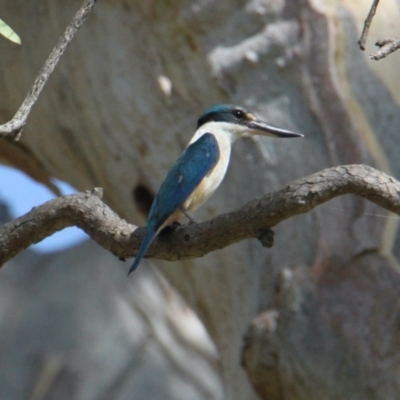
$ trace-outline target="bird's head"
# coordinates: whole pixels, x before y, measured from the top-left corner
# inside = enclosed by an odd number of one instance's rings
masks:
[[[302,137],[304,135],[280,128],[257,119],[253,114],[238,106],[226,104],[221,104],[208,109],[199,119],[197,123],[197,129],[208,123],[221,123],[221,127],[233,134],[236,138],[244,136],[261,135],[265,136],[287,138]]]

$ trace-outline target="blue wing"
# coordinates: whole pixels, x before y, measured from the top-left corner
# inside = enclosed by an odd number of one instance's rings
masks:
[[[205,133],[195,142],[188,146],[183,154],[178,159],[168,173],[159,190],[155,198],[149,213],[148,226],[151,225],[155,231],[178,209],[182,206],[185,201],[207,174],[216,164],[220,155],[217,141],[213,135],[209,133]]]
[[[168,173],[159,190],[152,204],[149,214],[145,237],[139,249],[136,257],[128,273],[128,275],[135,270],[156,236],[158,230],[164,223],[176,210],[182,206],[185,201],[207,174],[215,165],[219,158],[219,147],[214,135],[207,133],[199,138],[196,142],[192,143],[178,159]]]

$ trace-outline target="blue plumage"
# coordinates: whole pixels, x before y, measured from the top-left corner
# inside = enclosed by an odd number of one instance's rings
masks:
[[[291,138],[302,137],[303,135],[271,125],[258,119],[251,113],[240,107],[228,104],[220,104],[209,109],[198,119],[196,132],[194,137],[198,139],[187,147],[185,151],[172,167],[161,186],[152,204],[149,214],[145,237],[139,249],[135,260],[128,273],[135,270],[161,228],[167,223],[171,223],[180,216],[174,213],[179,209],[183,210],[184,204],[191,209],[196,209],[206,201],[221,183],[228,167],[232,143],[237,139],[244,136],[260,135],[272,137]],[[207,179],[203,180],[207,175]]]
[[[149,213],[145,237],[142,243],[132,266],[129,271],[128,275],[135,270],[156,236],[158,231],[173,213],[180,208],[206,175],[212,170],[218,161],[220,154],[217,141],[213,135],[209,133],[205,133],[195,142],[188,146],[184,152],[178,159],[168,173],[161,186],[154,200]]]

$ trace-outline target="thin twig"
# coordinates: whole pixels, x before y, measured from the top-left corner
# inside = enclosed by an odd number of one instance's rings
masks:
[[[61,57],[83,23],[87,16],[94,6],[97,0],[85,0],[82,6],[73,18],[71,22],[66,29],[64,34],[59,40],[57,44],[50,54],[38,75],[31,89],[27,95],[21,106],[15,115],[12,120],[0,126],[0,136],[13,136],[15,141],[20,139],[22,129],[26,123],[27,119],[32,107],[36,102],[43,88]]]
[[[384,58],[388,55],[392,53],[400,48],[400,37],[393,37],[395,38],[381,40],[377,41],[375,45],[379,47],[380,47],[380,49],[374,53],[370,55],[370,59],[377,60]]]
[[[368,15],[364,23],[364,25],[362,33],[360,38],[358,42],[360,49],[364,51],[365,49],[365,44],[367,39],[370,26],[372,22],[372,20],[376,12],[377,7],[379,2],[379,0],[373,0],[373,2]]]
[[[168,260],[191,259],[201,257],[210,252],[249,238],[258,238],[262,232],[293,216],[304,213],[325,202],[340,195],[351,193],[369,200],[388,210],[400,215],[400,182],[376,169],[363,165],[349,165],[327,169],[304,178],[298,179],[281,190],[252,201],[234,212],[223,214],[205,222],[181,226],[167,233],[161,232],[149,250],[147,256]],[[23,216],[0,227],[0,266],[27,247],[62,229],[71,226],[78,226],[100,245],[118,257],[125,258],[134,256],[143,238],[144,230],[128,223],[122,219],[100,200],[102,191],[90,192],[61,197],[50,201],[34,209]]]

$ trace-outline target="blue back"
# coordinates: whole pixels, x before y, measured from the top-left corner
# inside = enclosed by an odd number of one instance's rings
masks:
[[[216,164],[220,155],[218,144],[214,136],[209,133],[205,133],[195,142],[188,146],[184,152],[177,160],[171,169],[168,173],[159,190],[150,209],[148,221],[148,229],[157,231],[174,212],[182,206],[185,201],[207,174]]]

